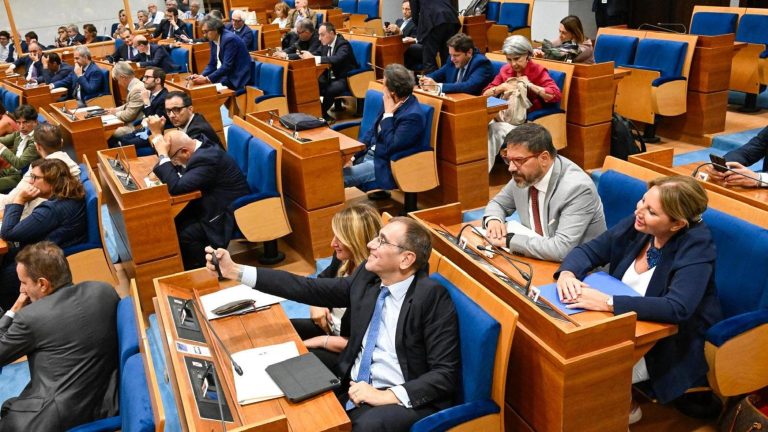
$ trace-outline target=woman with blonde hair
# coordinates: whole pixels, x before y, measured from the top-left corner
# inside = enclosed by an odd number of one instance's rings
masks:
[[[356,205],[345,209],[335,215],[331,223],[334,236],[331,242],[334,253],[331,264],[318,275],[319,278],[345,277],[351,275],[358,266],[366,261],[369,254],[367,244],[377,236],[383,224],[377,209],[367,205]],[[310,319],[292,319],[292,323],[308,349],[313,352],[331,369],[335,366],[339,354],[346,346],[350,332],[349,316],[345,308],[326,308],[310,306]]]
[[[650,351],[635,364],[633,371],[633,383],[648,381],[660,403],[667,403],[682,395],[687,389],[706,384],[707,363],[704,357],[704,340],[707,329],[722,318],[715,285],[715,246],[711,232],[702,218],[708,202],[706,192],[695,179],[685,176],[659,177],[649,182],[647,191],[637,203],[635,212],[598,237],[573,249],[565,258],[556,275],[558,296],[572,308],[610,312],[617,315],[635,311],[638,320],[672,323],[679,326],[678,333],[658,341]],[[634,290],[638,296],[610,296],[584,284],[582,280],[591,270],[609,263],[610,274]],[[633,403],[630,414],[630,424],[639,420],[642,414],[638,405]]]
[[[277,24],[281,29],[288,28],[288,16],[290,9],[287,3],[283,2],[280,2],[274,5],[274,15],[275,17],[271,24]]]

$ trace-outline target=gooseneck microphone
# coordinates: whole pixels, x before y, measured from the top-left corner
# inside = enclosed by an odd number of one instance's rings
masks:
[[[726,166],[725,166],[711,162],[706,162],[697,166],[692,173],[691,177],[697,178],[698,173],[701,168],[707,165],[710,165],[726,172],[730,172],[736,175],[755,181],[759,184],[763,186],[768,186],[768,182],[766,182],[761,179],[759,174],[755,177],[750,176],[740,172],[734,170]]]
[[[204,314],[200,309],[196,302],[191,299],[185,301],[179,313],[179,320],[182,325],[186,317],[186,311],[189,304],[191,303],[198,316],[198,321],[203,322],[208,329],[213,335],[231,363],[236,373],[241,376],[243,375],[243,369],[236,363],[231,354],[222,341]]]

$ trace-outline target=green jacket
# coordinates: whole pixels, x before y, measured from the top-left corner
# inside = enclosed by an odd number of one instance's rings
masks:
[[[34,142],[34,135],[29,138],[26,146],[20,157],[16,157],[16,151],[21,141],[21,136],[20,132],[15,132],[10,134],[0,137],[0,142],[7,147],[0,153],[0,157],[9,163],[11,167],[4,169],[0,175],[5,176],[19,173],[34,160],[40,157],[36,150]]]

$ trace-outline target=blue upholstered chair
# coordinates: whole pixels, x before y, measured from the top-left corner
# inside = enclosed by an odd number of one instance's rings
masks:
[[[135,354],[139,353],[139,342],[138,327],[135,307],[131,296],[126,296],[118,302],[117,315],[117,330],[118,340],[119,366],[120,374],[123,375],[123,369],[128,359]]]
[[[80,165],[81,172],[80,178],[85,190],[87,229],[87,238],[85,242],[67,247],[64,251],[72,273],[74,283],[90,280],[102,281],[113,285],[117,284],[117,277],[108,253],[104,247],[102,224],[100,214],[102,198],[102,190],[97,178],[86,157],[84,163]]]
[[[491,25],[487,32],[489,52],[500,50],[504,41],[508,36],[515,35],[521,35],[531,40],[531,23],[534,0],[504,0],[499,2],[489,2],[486,13],[489,20],[496,21],[496,24]]]
[[[748,393],[768,385],[768,370],[764,367],[768,362],[768,353],[753,348],[763,345],[768,337],[768,268],[763,264],[768,253],[768,231],[734,215],[711,207],[702,215],[712,234],[717,250],[715,272],[717,291],[725,319],[710,328],[706,334],[705,353],[709,366],[708,381],[714,391],[722,396],[732,396]],[[598,186],[598,192],[603,203],[607,224],[609,228],[634,211],[636,203],[647,189],[644,181],[611,169],[602,173]],[[628,162],[612,161],[620,165]],[[731,212],[739,212],[731,208],[727,208]]]
[[[344,13],[353,14],[358,13],[357,9],[358,5],[357,4],[357,0],[339,0],[338,3],[338,7],[343,10],[341,11]]]
[[[171,60],[178,68],[178,73],[185,73],[189,72],[189,50],[185,48],[177,47],[170,50],[170,54]]]
[[[295,8],[295,0],[284,0],[287,5],[288,3],[288,5],[291,9]]]
[[[748,8],[739,22],[735,38],[737,42],[743,42],[747,45],[734,53],[732,64],[729,89],[746,93],[747,97],[742,111],[752,112],[759,110],[756,106],[757,95],[764,91],[768,82],[768,9]]]
[[[251,193],[234,201],[230,207],[234,214],[237,227],[235,238],[244,238],[250,242],[264,242],[264,255],[258,260],[264,264],[274,264],[283,260],[285,256],[277,248],[277,239],[291,233],[282,195],[281,165],[282,149],[280,142],[263,131],[236,116],[228,131],[228,152],[237,162],[246,177]]]
[[[498,1],[489,1],[486,6],[486,19],[491,21],[498,22],[499,18],[500,9],[501,3]]]
[[[574,69],[573,65],[568,63],[549,61],[541,59],[533,60],[546,67],[551,77],[556,83],[561,93],[561,100],[557,102],[545,104],[541,109],[529,112],[527,117],[527,121],[536,123],[542,125],[549,131],[552,136],[554,146],[559,150],[567,146],[567,142],[566,119],[570,85]]]
[[[454,304],[458,319],[460,343],[461,371],[455,405],[422,419],[412,426],[411,432],[420,432],[454,430],[481,430],[485,432],[504,431],[504,395],[510,350],[518,315],[509,305],[460,270],[447,259],[430,257],[430,267],[437,261],[436,270],[430,277],[446,288]]]
[[[112,79],[108,70],[104,69],[99,69],[99,71],[102,75],[103,79],[102,81],[103,85],[99,90],[96,97],[86,100],[86,106],[98,106],[104,108],[112,108],[116,106],[115,101],[114,94],[112,90]]]
[[[369,20],[372,19],[381,17],[380,10],[380,0],[357,0],[357,9],[356,13],[359,14],[366,15]]]
[[[123,38],[119,38],[115,39],[115,49],[119,49],[124,43],[125,42],[121,39]]]
[[[15,93],[3,88],[3,97],[2,95],[3,104],[8,112],[14,112],[20,105],[20,96]]]
[[[614,34],[598,34],[595,44],[594,51],[595,61],[598,63],[613,61],[616,67],[621,66],[629,65],[633,63],[639,39],[637,37]]]
[[[252,61],[251,65],[252,69],[252,81],[255,86],[247,86],[245,96],[245,114],[261,111],[277,110],[280,115],[288,114],[287,93],[287,71],[282,65]]]
[[[113,39],[109,36],[102,35],[98,35],[94,38],[96,42],[100,42],[109,41]]]
[[[349,40],[358,67],[348,73],[347,79],[348,93],[344,96],[351,96],[356,99],[358,113],[362,112],[361,106],[370,82],[375,80],[375,72],[373,66],[374,59],[373,56],[373,43],[356,40]]]
[[[740,16],[736,13],[702,12],[694,12],[691,22],[690,29],[691,34],[706,36],[711,36],[722,35],[736,32],[737,24]]]

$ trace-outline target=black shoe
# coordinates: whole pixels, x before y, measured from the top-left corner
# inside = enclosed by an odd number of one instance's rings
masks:
[[[381,190],[370,193],[367,195],[368,199],[375,201],[378,201],[391,198],[391,193],[388,191],[384,190]]]
[[[699,419],[714,419],[718,417],[722,410],[722,402],[710,391],[704,391],[685,394],[674,401],[674,407],[687,416]]]

